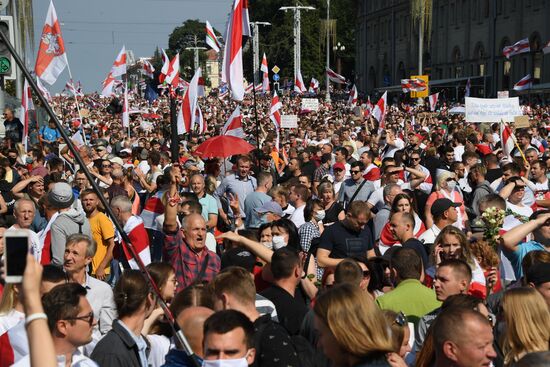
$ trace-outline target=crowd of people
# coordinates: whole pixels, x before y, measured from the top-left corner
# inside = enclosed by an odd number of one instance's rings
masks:
[[[508,153],[500,143],[500,124],[470,124],[443,102],[432,113],[427,106],[397,101],[388,107],[382,124],[374,119],[368,103],[350,106],[343,93],[330,103],[319,97],[319,110],[302,110],[300,97],[282,93],[282,115],[298,115],[298,128],[277,130],[270,118],[271,97],[259,95],[240,104],[245,139],[257,148],[243,155],[205,159],[196,152],[199,144],[217,135],[237,105],[214,91],[198,101],[207,127],[178,138],[178,156],[172,157],[169,97],[163,96],[151,103],[135,92],[130,94],[130,127],[122,127],[120,102],[91,94],[77,98],[56,95],[51,103],[86,168],[79,165],[53,121],[36,110],[25,150],[22,125],[9,107],[4,112],[6,135],[0,149],[0,237],[12,229],[26,229],[31,247],[23,282],[3,284],[0,306],[0,366],[255,366],[259,367],[304,366],[364,367],[369,366],[550,366],[550,106],[524,104],[523,111],[531,118],[529,127],[510,127],[517,138],[516,148]],[[118,221],[160,291],[156,294],[112,222]],[[188,344],[182,346],[156,298],[167,303]],[[93,190],[84,171],[88,170],[101,190]],[[115,217],[108,216],[99,196],[105,197]],[[187,346],[194,352],[195,361],[186,354]]]

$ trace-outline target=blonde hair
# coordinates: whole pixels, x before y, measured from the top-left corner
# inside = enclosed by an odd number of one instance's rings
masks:
[[[12,310],[19,303],[18,298],[16,287],[13,283],[6,283],[2,295],[0,302],[0,315],[6,314]]]
[[[511,289],[505,292],[502,303],[504,314],[504,318],[507,325],[506,332],[501,343],[504,356],[504,362],[507,367],[527,353],[548,350],[550,335],[550,312],[544,298],[534,288],[519,288]]]
[[[470,243],[463,231],[456,227],[452,225],[448,225],[442,229],[434,241],[431,254],[431,260],[434,265],[435,263],[435,250],[436,246],[443,242],[445,236],[455,236],[459,241],[461,245],[461,260],[465,261],[470,267],[472,271],[475,270],[475,266],[474,256],[471,250]]]
[[[455,178],[455,174],[452,172],[446,171],[442,171],[444,172],[440,172],[437,176],[436,188],[437,190],[441,190],[442,188],[442,183],[446,181],[449,178]]]
[[[394,346],[387,323],[381,311],[370,297],[358,287],[348,284],[341,284],[322,294],[317,300],[314,307],[314,313],[328,326],[341,348],[357,358],[361,358],[372,353],[386,353],[394,351]]]

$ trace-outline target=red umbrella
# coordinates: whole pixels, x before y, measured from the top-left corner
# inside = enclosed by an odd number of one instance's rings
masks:
[[[218,157],[225,158],[234,155],[245,154],[256,148],[240,138],[228,135],[223,135],[210,138],[198,146],[195,153],[202,158],[211,158]]]

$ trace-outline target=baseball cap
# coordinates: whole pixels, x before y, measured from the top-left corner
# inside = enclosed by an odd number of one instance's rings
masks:
[[[432,203],[431,212],[432,216],[439,216],[442,214],[451,207],[456,207],[454,208],[460,207],[461,204],[452,202],[450,199],[445,198],[442,198],[435,200],[433,204]]]
[[[249,272],[252,272],[254,267],[256,264],[256,257],[245,248],[243,247],[235,247],[237,248],[232,248],[224,252],[221,257],[221,269],[224,269],[230,266],[236,266],[241,267],[245,269]]]
[[[345,165],[343,163],[339,162],[338,162],[333,165],[333,170],[338,170],[336,169],[345,170]]]
[[[270,201],[265,203],[260,207],[256,209],[256,212],[260,214],[267,213],[269,212],[277,215],[282,217],[284,215],[283,211],[281,207],[277,202],[274,201]]]

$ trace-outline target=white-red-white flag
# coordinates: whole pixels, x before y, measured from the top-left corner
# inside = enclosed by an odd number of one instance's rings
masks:
[[[504,47],[503,50],[503,55],[507,58],[509,59],[510,57],[518,54],[530,52],[530,45],[529,40],[530,39],[526,38],[517,42],[513,45]]]
[[[202,112],[198,103],[197,104],[195,116],[195,125],[198,126],[198,131],[201,135],[202,134],[206,133],[207,128],[207,124],[203,117],[203,116]]]
[[[237,106],[224,125],[220,131],[220,135],[229,135],[241,138],[245,138],[244,130],[242,124],[242,116],[239,105]]]
[[[61,32],[60,26],[53,3],[54,2],[50,2],[47,15],[40,42],[35,68],[36,75],[50,85],[54,84],[58,77],[68,64],[68,62],[65,51],[64,43]]]
[[[111,73],[109,73],[106,79],[103,81],[102,86],[102,90],[101,95],[105,97],[111,97],[115,83],[115,79],[113,78]]]
[[[294,92],[301,94],[307,91],[306,87],[305,87],[301,73],[300,69],[299,71],[298,69],[295,76],[294,88]]]
[[[516,138],[508,124],[501,120],[500,127],[500,137],[503,153],[503,155],[507,158],[509,162],[512,162],[512,158],[511,153],[514,149],[516,145]]]
[[[111,73],[113,77],[117,77],[126,74],[127,64],[126,66],[127,60],[127,56],[125,48],[125,46],[123,46],[121,50],[117,56],[111,70]]]
[[[280,110],[282,107],[282,105],[277,94],[274,89],[270,110],[270,119],[273,123],[275,127],[276,135],[275,150],[279,151],[280,130],[281,126],[281,115]]]
[[[159,82],[163,84],[168,73],[168,71],[170,67],[170,60],[167,55],[164,49],[162,49],[162,56],[163,64],[159,77]]]
[[[195,74],[191,80],[183,98],[180,110],[178,114],[177,124],[178,128],[178,134],[182,134],[191,132],[193,130],[195,122],[197,119],[197,115],[196,111],[198,104],[198,87],[199,79],[201,76],[201,69],[200,67],[196,70]]]
[[[262,92],[267,94],[270,90],[269,75],[268,64],[265,52],[263,55],[262,62],[260,69],[261,70],[263,74],[262,85]]]
[[[255,92],[259,93],[260,92],[262,91],[263,85],[264,84],[257,84],[254,88]]]
[[[178,87],[180,78],[179,77],[179,70],[180,66],[179,57],[179,53],[177,53],[175,57],[171,60],[164,82],[171,85],[175,88]]]
[[[354,84],[350,91],[348,102],[348,105],[353,106],[354,106],[357,104],[358,98],[358,91],[355,85]]]
[[[401,79],[401,86],[402,90],[404,93],[411,92],[417,92],[422,91],[427,89],[427,85],[425,81],[419,78],[416,78],[412,79]]]
[[[346,78],[343,76],[339,74],[338,74],[329,68],[328,69],[327,67],[326,72],[329,78],[329,80],[335,83],[344,84],[346,83]]]
[[[254,83],[250,83],[246,86],[245,90],[245,94],[249,94],[253,92],[254,85],[252,84]]]
[[[36,78],[36,82],[39,90],[40,92],[47,101],[50,102],[52,101],[52,98],[50,93],[42,83],[40,80],[40,78]]]
[[[372,116],[379,122],[380,129],[385,127],[385,121],[384,121],[387,108],[387,90],[382,96],[374,107],[372,112]]]
[[[32,100],[31,90],[27,80],[25,78],[22,97],[21,101],[20,120],[23,125],[23,144],[26,152],[28,147],[28,135],[30,122],[30,118],[29,111],[34,109],[34,106]]]
[[[123,109],[122,114],[122,125],[125,129],[129,127],[129,113],[128,94],[128,88],[127,83],[125,84],[124,93]]]
[[[221,47],[218,41],[214,31],[211,25],[207,19],[206,24],[206,44],[210,46],[214,51],[219,52]]]
[[[248,18],[247,0],[234,0],[228,23],[226,34],[226,39],[222,69],[222,82],[227,83],[233,99],[239,101],[243,100],[245,92],[243,72],[242,51],[242,37],[250,35],[250,28]]]
[[[151,63],[147,60],[144,60],[142,64],[142,71],[143,75],[150,77],[148,78],[153,78],[155,69]]]
[[[429,96],[429,98],[430,109],[433,113],[435,111],[436,107],[438,101],[439,93],[436,93]]]
[[[532,86],[533,79],[530,73],[520,80],[514,85],[513,89],[517,91],[527,90],[531,88]]]
[[[310,82],[309,93],[317,93],[319,86],[319,81],[314,78],[312,78]]]

